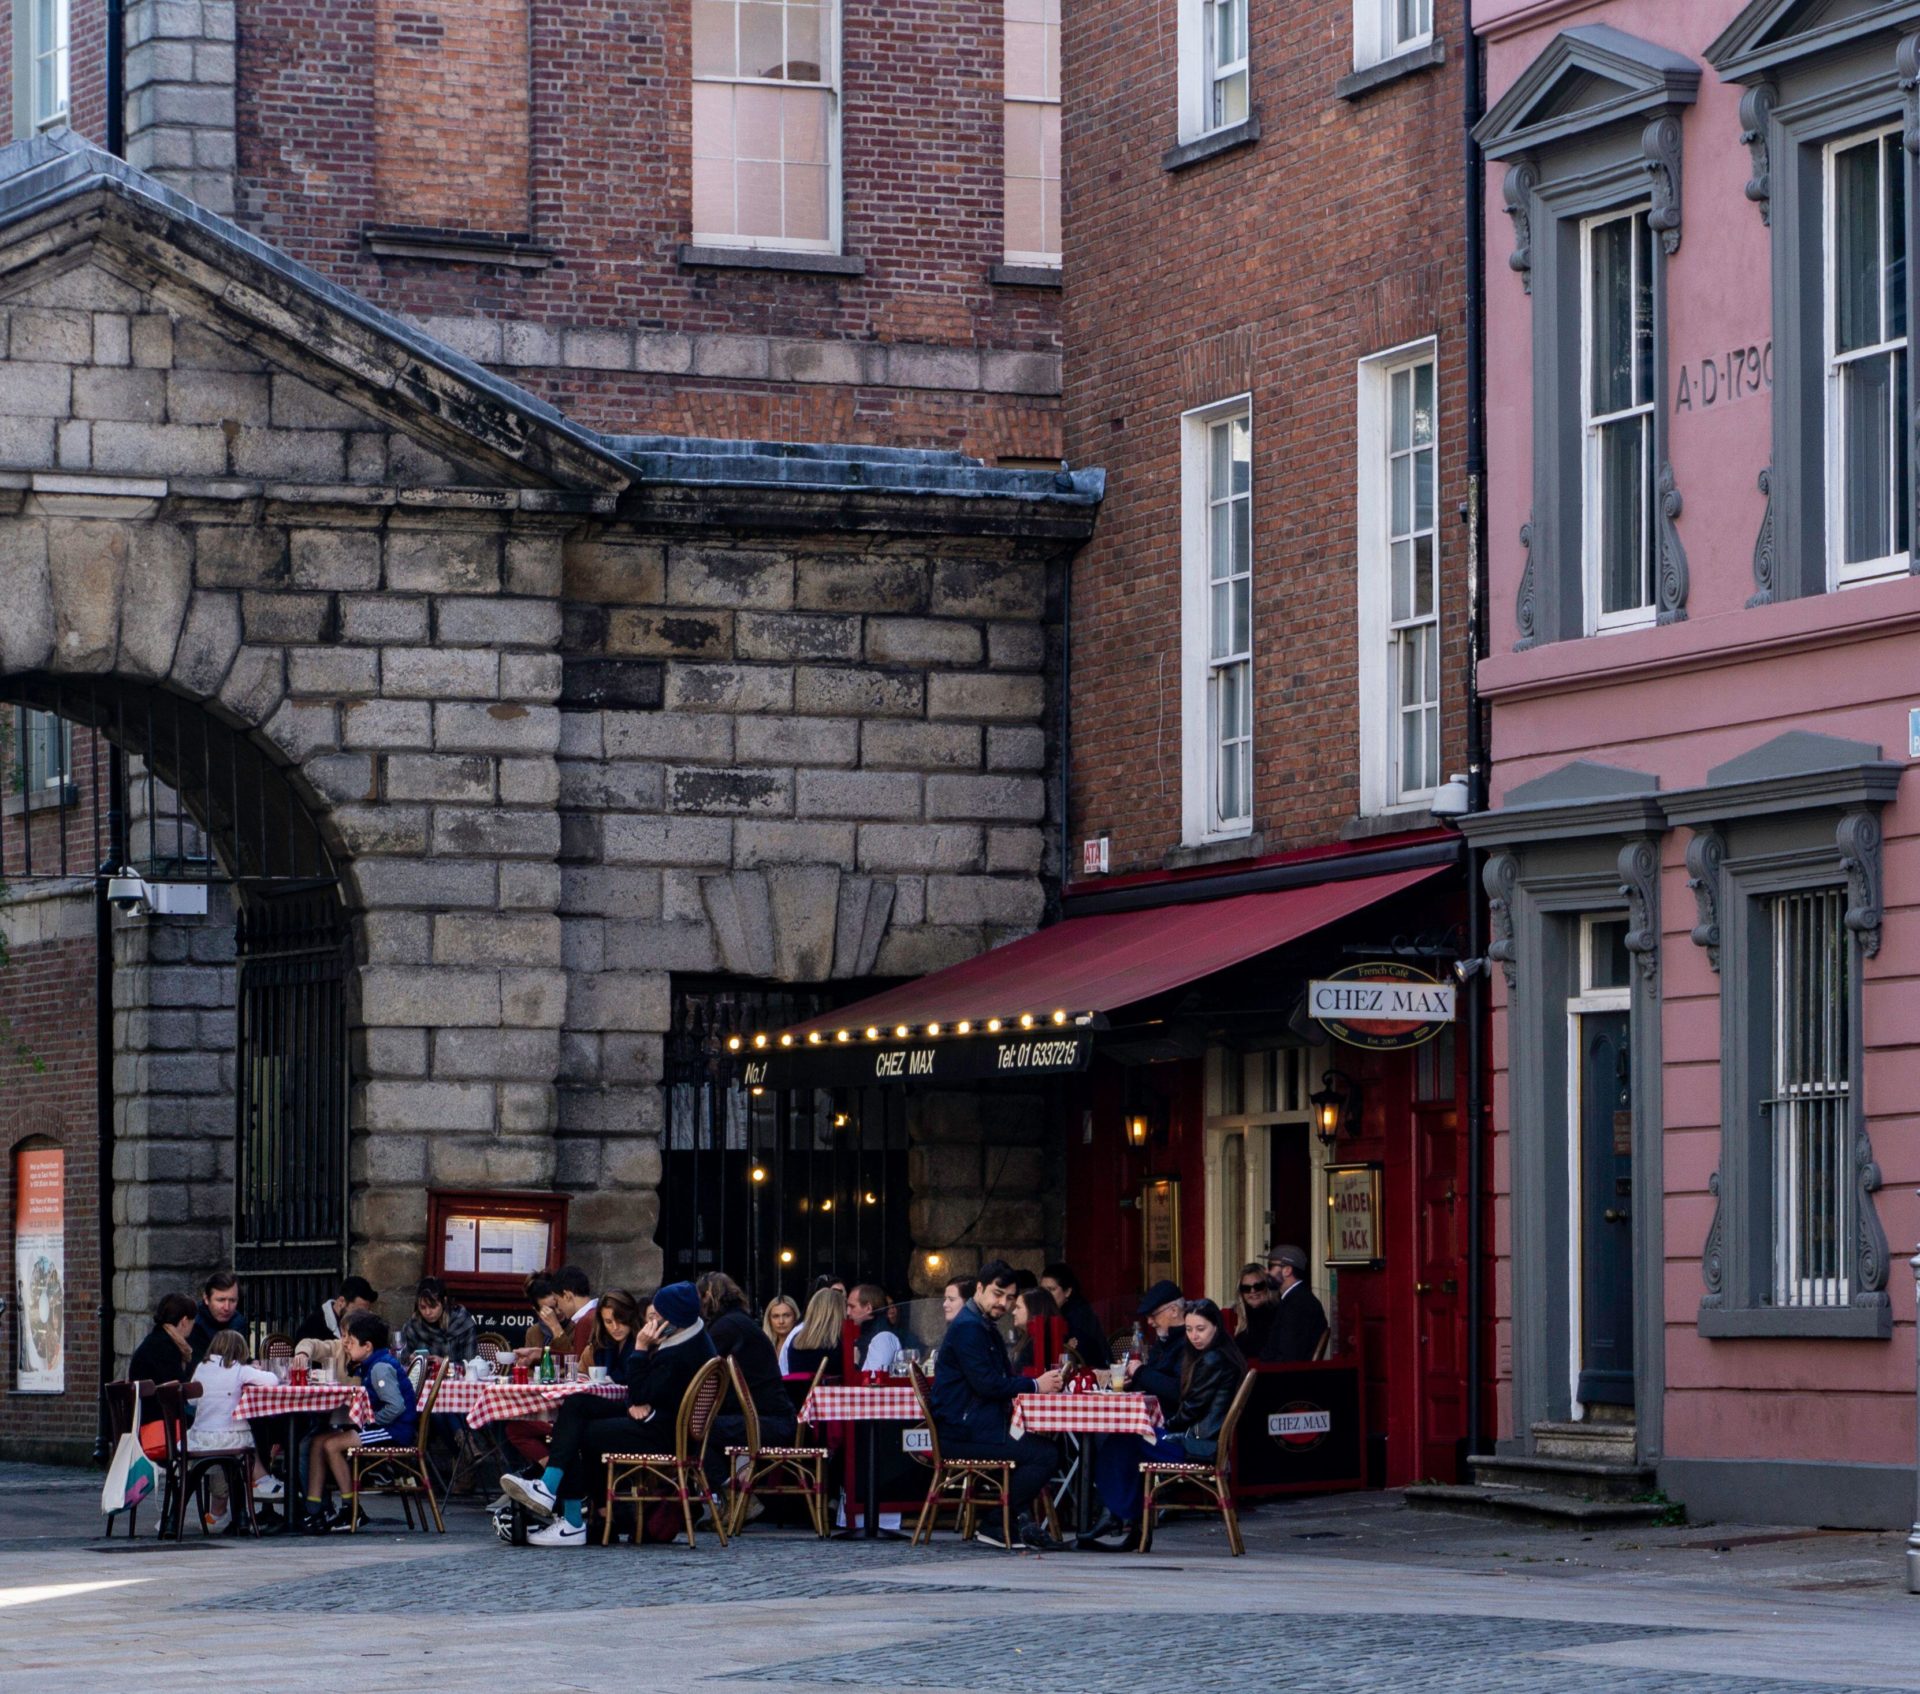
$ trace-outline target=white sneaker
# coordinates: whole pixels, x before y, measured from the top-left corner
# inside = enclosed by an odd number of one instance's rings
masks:
[[[284,1488],[280,1479],[271,1475],[266,1475],[255,1483],[252,1490],[252,1495],[255,1501],[280,1501],[284,1496]]]
[[[541,1479],[530,1479],[510,1474],[502,1478],[501,1487],[507,1496],[540,1518],[550,1520],[556,1518],[557,1504],[554,1496]]]
[[[528,1545],[547,1547],[583,1547],[587,1540],[587,1532],[584,1525],[576,1526],[569,1523],[563,1518],[557,1518],[552,1522],[537,1530],[530,1531],[527,1538]]]
[[[231,1514],[229,1510],[216,1514],[210,1512],[202,1514],[203,1527],[209,1534],[224,1534],[231,1525]]]

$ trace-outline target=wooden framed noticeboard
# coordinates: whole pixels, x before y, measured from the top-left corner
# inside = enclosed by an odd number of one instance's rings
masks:
[[[1328,1214],[1327,1264],[1337,1266],[1378,1266],[1383,1262],[1381,1200],[1382,1166],[1375,1164],[1327,1165],[1326,1170]]]
[[[1143,1257],[1143,1282],[1147,1287],[1160,1280],[1180,1281],[1180,1184],[1178,1178],[1164,1177],[1149,1180],[1142,1189],[1141,1198]]]
[[[428,1192],[428,1268],[456,1298],[493,1303],[518,1300],[527,1275],[555,1270],[565,1262],[568,1195],[540,1192],[435,1189]]]

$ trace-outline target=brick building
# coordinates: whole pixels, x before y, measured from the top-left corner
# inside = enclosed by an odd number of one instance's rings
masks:
[[[1464,509],[1464,271],[1459,261],[1460,12],[1450,4],[1183,0],[1177,5],[1067,18],[1067,451],[1097,455],[1111,479],[1100,530],[1073,567],[1068,919],[1160,910],[1168,923],[1253,923],[1229,897],[1273,901],[1275,933],[1255,957],[1131,1011],[1126,1062],[1093,1069],[1093,1136],[1068,1151],[1069,1248],[1083,1276],[1117,1291],[1141,1276],[1141,1196],[1163,1179],[1176,1182],[1182,1283],[1232,1299],[1243,1260],[1289,1240],[1307,1248],[1340,1354],[1363,1351],[1373,1476],[1398,1481],[1452,1473],[1466,1432],[1466,1045],[1450,1029],[1414,1052],[1370,1051],[1336,1040],[1302,1011],[1306,981],[1381,959],[1445,977],[1466,936],[1456,844],[1430,815],[1443,782],[1465,766],[1468,557]],[[1341,1169],[1378,1168],[1376,1248],[1358,1257],[1331,1237],[1329,1204]],[[1313,1092],[1341,1092],[1338,1138],[1309,1133]],[[1306,929],[1290,907],[1345,889],[1345,914]],[[1131,1101],[1153,1109],[1145,1146],[1119,1134]]]
[[[131,3],[122,63],[87,38],[95,13],[50,2],[12,14],[16,145],[1,157],[0,699],[27,740],[64,720],[78,780],[54,784],[78,841],[64,878],[46,852],[44,807],[11,808],[8,869],[14,963],[0,984],[47,1070],[8,1075],[7,1154],[65,1148],[68,1329],[86,1327],[100,1276],[122,1358],[158,1295],[237,1255],[257,1317],[282,1322],[350,1262],[396,1303],[429,1259],[427,1193],[564,1195],[570,1257],[635,1284],[725,1263],[759,1288],[830,1268],[908,1282],[911,1267],[993,1246],[1039,1261],[1053,1245],[1034,1102],[1001,1110],[991,1171],[980,1114],[925,1103],[814,1122],[815,1100],[747,1093],[712,1071],[716,1031],[767,1006],[831,1007],[868,980],[939,967],[1034,925],[1054,898],[1053,656],[1065,561],[1091,529],[1100,479],[1058,467],[1057,27],[1044,6],[782,7],[777,49],[737,7],[682,8]],[[74,1344],[64,1407],[0,1384],[0,1441],[69,1451],[92,1420],[94,1363]],[[114,915],[107,974],[66,969],[92,950],[97,865],[130,862],[156,891],[149,908]],[[110,1051],[110,1141],[74,1114]],[[113,996],[103,1040],[68,1050],[73,1015],[93,1020],[96,980]],[[111,1227],[99,1228],[91,1150],[111,1147]],[[124,754],[126,788],[92,781],[103,741]],[[847,1206],[807,1211],[821,1181],[847,1188]],[[110,75],[126,89],[122,124],[108,124]],[[126,166],[83,141],[122,141]]]

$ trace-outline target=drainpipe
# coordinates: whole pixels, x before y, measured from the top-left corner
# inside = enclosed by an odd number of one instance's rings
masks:
[[[104,1467],[110,1458],[112,1433],[105,1395],[106,1384],[114,1380],[115,1271],[113,1203],[114,1095],[112,909],[107,897],[108,878],[127,860],[127,829],[124,802],[126,783],[125,754],[117,744],[108,743],[108,855],[95,877],[95,1035],[97,1147],[96,1193],[100,1290],[96,1314],[100,1393],[95,1462]]]
[[[1463,213],[1465,221],[1466,305],[1465,313],[1468,602],[1468,646],[1464,679],[1467,720],[1468,812],[1487,809],[1487,745],[1477,681],[1477,663],[1485,648],[1486,567],[1484,533],[1486,479],[1484,333],[1484,164],[1472,131],[1482,115],[1481,59],[1474,31],[1472,0],[1463,0]],[[1483,1201],[1487,1104],[1484,1082],[1492,971],[1483,969],[1467,982],[1467,1126],[1468,1188],[1467,1399],[1469,1455],[1482,1452],[1483,1352]],[[1485,896],[1480,874],[1483,856],[1469,844],[1467,855],[1467,958],[1484,959],[1486,952]]]
[[[106,106],[106,151],[116,157],[125,158],[125,0],[106,0],[106,44],[105,48]]]
[[[1917,1450],[1916,1479],[1916,1520],[1910,1532],[1906,1546],[1906,1572],[1908,1593],[1920,1594],[1920,1450]],[[1910,1259],[1910,1267],[1915,1277],[1917,1294],[1920,1294],[1920,1251]],[[1917,1355],[1917,1373],[1920,1373],[1920,1355]],[[1917,1395],[1920,1395],[1920,1380],[1917,1380]]]
[[[1061,642],[1058,729],[1060,751],[1059,806],[1058,899],[1063,901],[1071,866],[1071,848],[1069,822],[1071,755],[1071,588],[1073,560],[1070,556],[1063,565],[1061,603]]]

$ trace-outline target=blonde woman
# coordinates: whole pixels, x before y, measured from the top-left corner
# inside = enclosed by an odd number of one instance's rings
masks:
[[[776,1350],[782,1375],[787,1373],[789,1341],[799,1328],[801,1315],[797,1302],[785,1295],[778,1295],[769,1301],[763,1313],[762,1329]]]
[[[816,1292],[809,1302],[802,1322],[786,1341],[786,1374],[811,1375],[824,1358],[827,1362],[826,1380],[837,1381],[840,1375],[841,1339],[847,1313],[846,1294],[837,1288],[827,1287]]]

